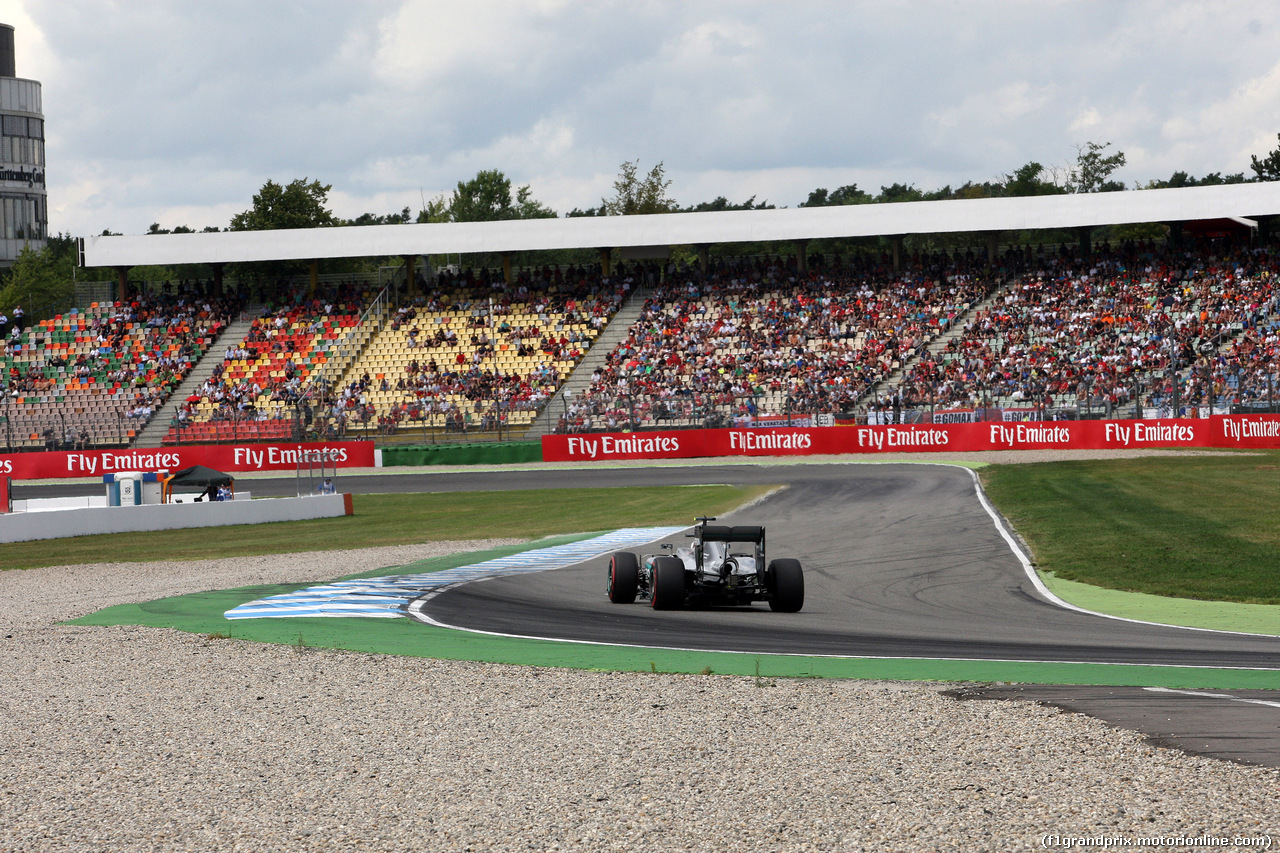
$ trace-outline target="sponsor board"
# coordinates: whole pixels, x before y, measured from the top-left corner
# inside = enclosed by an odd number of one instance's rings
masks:
[[[1202,447],[1280,448],[1280,415],[1232,415],[1195,419],[1178,419],[1083,421],[987,421],[909,425],[840,425],[832,427],[751,429],[745,428],[614,434],[554,435],[542,437],[545,461],[597,461],[713,457],[916,452],[1063,449],[1110,449]]]
[[[980,420],[977,412],[973,409],[955,409],[951,410],[937,410],[925,418],[935,424],[972,423]]]
[[[0,455],[0,476],[11,476],[15,479],[39,479],[93,477],[123,471],[174,471],[199,464],[229,473],[261,471],[294,471],[305,454],[317,461],[323,459],[327,465],[338,468],[371,467],[375,465],[374,443],[366,441],[349,442],[325,442],[207,445],[188,445],[164,448],[34,452]]]
[[[757,428],[806,427],[823,425],[817,420],[823,416],[799,415],[795,416],[763,414],[755,416],[734,417],[734,427]]]
[[[1218,424],[1220,434],[1216,436],[1214,446],[1223,447],[1268,448],[1280,447],[1280,416],[1268,415],[1239,415],[1211,418],[1209,422]]]

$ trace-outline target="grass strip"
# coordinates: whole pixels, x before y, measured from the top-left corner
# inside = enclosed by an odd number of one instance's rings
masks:
[[[1037,568],[1058,578],[1115,590],[1187,599],[1267,605],[1280,604],[1280,451],[1234,455],[1158,457],[991,466],[980,473],[987,493],[1030,546]]]
[[[208,559],[321,550],[350,549],[437,541],[499,537],[537,539],[545,536],[625,527],[689,524],[695,516],[723,514],[770,491],[773,486],[695,486],[539,490],[398,494],[362,494],[353,496],[354,516],[293,522],[100,535],[0,545],[0,561],[6,569],[107,562]]]

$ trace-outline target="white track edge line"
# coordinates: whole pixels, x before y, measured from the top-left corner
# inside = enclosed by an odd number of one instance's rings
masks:
[[[1276,668],[1168,663],[1140,663],[1120,661],[1079,661],[988,658],[895,656],[891,655],[849,655],[822,653],[752,651],[629,644],[487,631],[444,623],[425,614],[422,609],[430,599],[465,583],[476,583],[494,578],[485,578],[474,581],[467,581],[436,590],[410,602],[407,613],[416,621],[436,627],[468,633],[511,639],[536,640],[566,644],[638,649],[732,655],[831,659],[838,660],[871,660],[970,663],[981,663],[1148,667],[1183,669],[1230,670],[1253,672],[1280,672],[1280,668]]]
[[[1218,699],[1242,703],[1259,705],[1276,708],[1280,708],[1280,702],[1234,696],[1226,694],[1162,687],[1143,687],[1144,691],[1156,693],[1177,694],[1199,697]]]

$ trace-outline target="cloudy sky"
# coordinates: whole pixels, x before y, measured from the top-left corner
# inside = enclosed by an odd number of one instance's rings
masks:
[[[795,207],[815,188],[856,184],[872,192],[895,181],[926,189],[998,178],[1031,161],[1065,168],[1085,141],[1110,142],[1128,158],[1118,177],[1131,186],[1174,173],[1249,172],[1249,157],[1276,149],[1280,123],[1280,3],[1160,0],[883,2],[741,2],[497,0],[211,0],[0,0],[0,21],[16,27],[17,74],[43,82],[51,232],[78,235],[145,232],[150,224],[225,227],[267,180],[318,179],[332,186],[330,204],[339,217],[413,209],[485,169],[498,169],[558,212],[600,204],[624,160],[639,160],[643,172],[661,160],[680,204],[753,197]]]

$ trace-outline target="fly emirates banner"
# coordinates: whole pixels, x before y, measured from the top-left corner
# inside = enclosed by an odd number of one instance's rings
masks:
[[[0,454],[0,476],[9,476],[14,479],[81,478],[121,472],[168,470],[172,473],[197,464],[230,473],[261,471],[296,471],[300,463],[305,469],[309,464],[320,465],[321,459],[328,468],[375,467],[374,443],[367,441],[317,442],[281,444],[189,445],[159,448],[37,452]]]
[[[1280,448],[1280,415],[1244,415],[1189,419],[956,423],[923,425],[883,425],[747,429],[714,429],[627,433],[596,433],[544,436],[541,442],[544,461],[596,461],[712,457],[817,455],[836,454],[1062,449],[1222,448]]]

